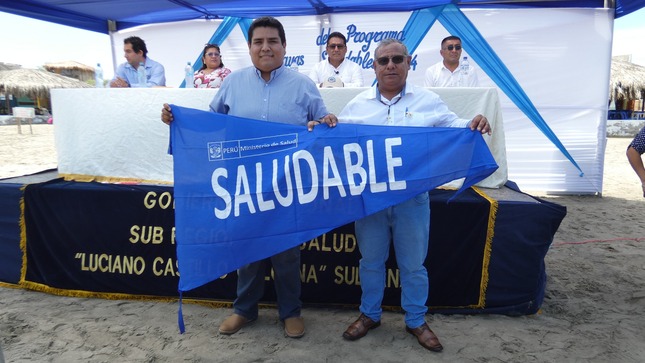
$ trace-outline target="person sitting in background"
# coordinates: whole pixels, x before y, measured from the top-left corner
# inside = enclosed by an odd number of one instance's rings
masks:
[[[641,155],[645,152],[645,127],[643,127],[632,141],[628,147],[626,153],[627,158],[630,164],[636,173],[640,180],[643,193],[643,197],[645,197],[645,169]]]
[[[309,76],[319,87],[323,87],[326,81],[333,77],[335,82],[330,82],[330,84],[340,83],[337,86],[346,87],[363,87],[363,78],[360,66],[352,61],[345,58],[347,50],[345,36],[339,32],[334,32],[329,35],[327,42],[326,49],[328,56],[327,60],[323,60],[315,65],[309,74]]]
[[[144,63],[147,81],[146,87],[162,86],[166,86],[165,71],[163,65],[147,57],[148,50],[144,41],[140,38],[135,36],[124,39],[124,56],[128,62],[120,64],[117,68],[115,78],[110,81],[110,87],[117,88],[132,87],[133,84],[138,84],[138,75],[137,70],[141,61]]]
[[[462,74],[460,67],[462,48],[461,39],[456,36],[448,36],[442,40],[440,53],[443,59],[442,61],[435,64],[426,70],[424,83],[425,87],[479,87],[477,73],[474,66],[470,65],[468,75]]]
[[[221,54],[220,47],[216,44],[206,44],[202,53],[202,66],[194,75],[194,88],[219,88],[224,78],[230,74],[232,70],[225,68],[221,58]]]

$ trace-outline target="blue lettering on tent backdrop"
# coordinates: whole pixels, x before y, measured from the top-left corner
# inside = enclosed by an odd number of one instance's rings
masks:
[[[305,64],[304,60],[305,56],[303,55],[298,55],[296,56],[285,56],[284,59],[284,64],[286,67],[299,66],[301,66]]]
[[[388,38],[394,38],[403,41],[405,38],[404,31],[391,30],[371,32],[360,32],[355,24],[349,24],[347,28],[346,38],[348,43],[358,43],[362,45],[357,53],[352,50],[350,50],[346,58],[358,64],[364,69],[372,69],[374,60],[369,50],[372,45]],[[331,28],[326,29],[323,27],[320,34],[316,39],[316,45],[320,46],[325,45],[331,32]],[[412,71],[416,70],[417,62],[416,60],[417,56],[413,55],[411,62]],[[320,56],[323,60],[327,59],[327,53],[324,49]]]

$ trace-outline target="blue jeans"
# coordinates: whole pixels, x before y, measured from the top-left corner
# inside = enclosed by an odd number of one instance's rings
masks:
[[[382,310],[381,306],[384,293],[386,278],[386,268],[385,264],[389,256],[390,240],[393,240],[397,264],[400,271],[401,291],[401,305],[405,312],[405,320],[407,327],[416,328],[425,323],[426,305],[429,287],[427,270],[424,265],[428,249],[430,210],[428,192],[417,195],[411,199],[356,221],[354,226],[361,257],[359,270],[362,292],[360,311],[372,320],[377,321],[381,319]]]
[[[301,292],[300,267],[300,245],[275,255],[270,258],[273,266],[275,277],[274,283],[276,291],[279,316],[281,320],[293,317],[300,316],[301,306],[300,296]],[[238,269],[237,296],[233,304],[234,312],[250,320],[255,320],[258,316],[258,303],[264,294],[265,283],[266,259],[249,264]]]

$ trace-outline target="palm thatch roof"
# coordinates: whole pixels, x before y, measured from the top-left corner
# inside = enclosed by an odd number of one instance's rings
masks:
[[[42,70],[32,69],[15,69],[13,70],[6,70],[0,71],[0,92],[14,95],[18,97],[25,96],[36,98],[40,97],[49,98],[49,94],[50,89],[59,88],[89,88],[93,86],[73,78],[63,76]]]
[[[94,74],[95,70],[94,68],[78,62],[72,61],[62,61],[64,62],[51,63],[47,63],[42,66],[48,71],[62,75],[68,77],[74,78],[85,82],[85,81],[94,79]]]
[[[42,67],[51,72],[60,73],[60,70],[65,69],[84,71],[94,73],[94,68],[78,62],[69,60],[71,61],[56,62],[54,63],[45,63]]]
[[[0,62],[0,71],[2,70],[6,70],[17,69],[21,68],[21,66],[17,64],[8,63]]]
[[[611,63],[610,88],[610,100],[615,100],[616,98],[631,99],[641,99],[645,93],[645,67],[630,62],[613,59]]]

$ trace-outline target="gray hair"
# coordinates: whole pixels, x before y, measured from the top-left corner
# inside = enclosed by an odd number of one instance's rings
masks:
[[[403,47],[404,51],[404,56],[409,56],[408,50],[406,46],[399,40],[395,38],[387,38],[379,42],[379,43],[375,50],[374,54],[376,55],[382,47],[392,44],[399,44]]]

